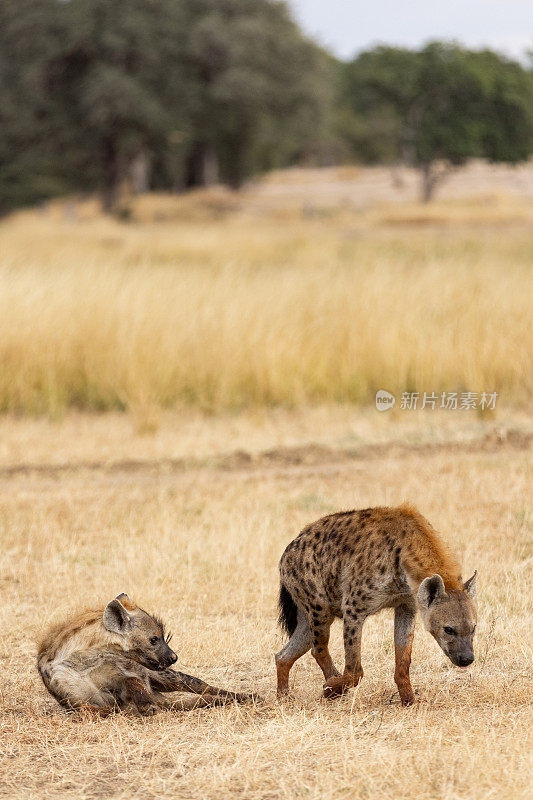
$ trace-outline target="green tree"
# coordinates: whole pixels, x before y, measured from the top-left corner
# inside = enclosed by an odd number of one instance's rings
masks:
[[[64,50],[50,65],[57,106],[62,107],[60,115],[63,151],[74,181],[80,187],[101,189],[104,209],[110,211],[116,207],[119,188],[139,154],[157,152],[164,148],[173,131],[187,116],[188,98],[182,63],[186,24],[183,12],[183,3],[166,0],[71,0],[62,6],[67,32]]]
[[[168,188],[183,185],[205,185],[220,179],[236,187],[257,170],[286,164],[302,155],[321,136],[331,87],[327,58],[319,48],[304,38],[290,17],[285,4],[266,0],[144,0],[72,0],[61,5],[68,33],[63,53],[50,66],[58,126],[57,137],[72,180],[79,187],[102,189],[104,209],[111,210],[116,206],[120,184],[142,156],[153,163],[155,184]]]
[[[185,52],[189,80],[194,88],[189,183],[207,184],[221,177],[235,187],[256,171],[288,163],[312,145],[323,132],[331,89],[331,79],[327,57],[320,49],[305,38],[290,17],[285,3],[268,0],[187,0],[187,15],[190,25]]]
[[[423,199],[430,200],[438,184],[451,169],[465,163],[469,158],[478,157],[514,163],[527,159],[531,151],[532,129],[532,100],[530,75],[520,65],[489,51],[471,52],[454,44],[432,43],[419,52],[396,48],[380,47],[362,54],[346,66],[341,89],[341,102],[346,107],[345,130],[354,150],[364,161],[401,162],[416,166],[421,170]]]
[[[15,206],[30,202],[35,202],[66,190],[57,165],[53,143],[54,121],[50,92],[46,74],[46,65],[59,52],[61,38],[57,0],[3,0],[0,4],[0,212],[4,212]]]

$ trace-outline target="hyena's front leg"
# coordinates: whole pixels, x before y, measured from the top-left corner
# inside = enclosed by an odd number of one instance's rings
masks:
[[[328,699],[342,694],[350,688],[358,685],[363,676],[363,669],[361,663],[361,646],[362,630],[365,618],[357,616],[345,610],[343,617],[344,631],[345,669],[343,675],[331,677],[324,685],[324,696]]]
[[[192,695],[187,698],[171,699],[163,699],[161,703],[162,708],[169,711],[189,711],[201,708],[212,707],[222,705],[228,702],[225,698],[212,697],[211,695]]]
[[[170,668],[162,671],[150,671],[150,682],[154,689],[161,692],[188,692],[203,696],[209,696],[211,701],[209,705],[235,701],[239,703],[243,703],[252,702],[259,699],[258,695],[232,692],[217,687],[213,687],[200,679],[181,672],[175,671]]]
[[[140,714],[147,716],[154,715],[159,709],[158,705],[154,702],[154,698],[149,692],[141,679],[133,676],[126,676],[124,680],[127,698],[134,704]]]
[[[395,680],[403,706],[414,704],[415,699],[410,680],[409,673],[415,622],[416,607],[408,605],[401,605],[395,608],[394,632],[395,654]]]

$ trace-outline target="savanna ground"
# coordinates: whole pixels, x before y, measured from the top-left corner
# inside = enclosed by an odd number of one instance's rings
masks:
[[[533,209],[527,179],[519,192],[466,196],[461,186],[430,208],[410,201],[385,205],[357,194],[353,205],[314,199],[291,175],[237,198],[219,194],[185,199],[147,198],[136,203],[129,224],[100,219],[90,203],[19,214],[2,223],[1,288],[0,461],[0,658],[2,667],[0,795],[11,798],[312,798],[528,799],[531,794],[531,560],[531,340],[528,327]],[[285,545],[305,523],[336,509],[403,502],[414,502],[456,549],[467,575],[478,569],[479,615],[475,664],[467,671],[455,670],[418,622],[411,671],[419,703],[409,710],[400,707],[393,680],[392,613],[368,620],[363,639],[364,682],[344,699],[321,700],[321,674],[309,654],[293,667],[293,698],[280,704],[275,699],[273,654],[282,641],[276,626],[277,562]],[[122,590],[168,620],[181,669],[228,688],[258,690],[266,701],[254,707],[226,707],[140,719],[118,716],[98,721],[63,712],[41,686],[35,667],[36,640],[47,625],[78,606],[105,602]],[[380,414],[370,405],[374,390],[499,391],[496,412],[395,410]],[[343,662],[339,624],[333,627],[333,658]]]

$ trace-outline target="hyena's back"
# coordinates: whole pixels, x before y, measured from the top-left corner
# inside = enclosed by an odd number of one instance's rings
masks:
[[[412,549],[416,549],[416,534],[412,529],[412,511],[409,507],[364,509],[337,513],[322,518],[308,526],[288,545],[280,561],[280,580],[297,604],[312,614],[327,611],[331,617],[343,615],[343,601],[349,596],[351,602],[356,601],[355,610],[372,614],[386,605],[394,605],[397,596],[410,594],[400,562],[407,557],[413,561]]]

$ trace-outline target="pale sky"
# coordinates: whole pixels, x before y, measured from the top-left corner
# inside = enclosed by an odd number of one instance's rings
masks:
[[[469,47],[476,48],[486,46],[516,58],[523,58],[526,50],[533,50],[533,0],[364,0],[288,0],[295,16],[305,31],[339,56],[347,58],[378,43],[416,47],[431,39],[453,39]]]

